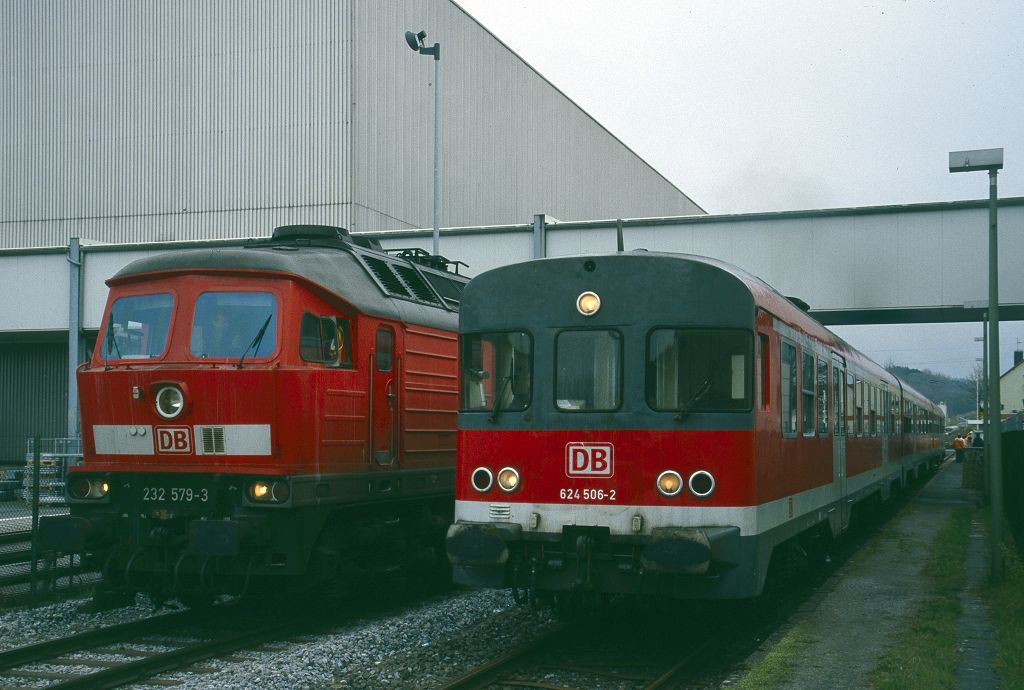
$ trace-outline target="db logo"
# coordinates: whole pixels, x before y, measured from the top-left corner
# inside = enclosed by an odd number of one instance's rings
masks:
[[[191,437],[189,427],[158,427],[155,429],[157,444],[157,452],[162,453],[191,453]]]
[[[613,445],[606,443],[584,443],[576,442],[566,444],[566,475],[572,477],[611,477],[614,471],[613,462]]]

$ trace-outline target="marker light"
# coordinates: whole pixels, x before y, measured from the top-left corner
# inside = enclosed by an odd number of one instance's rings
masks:
[[[715,481],[712,474],[704,470],[699,470],[691,475],[689,479],[689,487],[691,492],[697,497],[704,498],[710,495],[715,490]]]
[[[284,503],[290,497],[290,487],[285,481],[256,480],[249,485],[248,494],[251,501],[262,503]]]
[[[181,390],[176,386],[165,386],[158,391],[155,398],[155,407],[158,414],[167,419],[171,419],[177,417],[184,409],[184,396]]]
[[[600,297],[596,293],[588,291],[580,294],[576,301],[576,308],[583,316],[592,316],[597,313],[601,305]]]
[[[520,486],[520,476],[517,470],[511,467],[505,467],[498,472],[497,479],[498,485],[503,491],[510,492],[514,491]]]
[[[669,470],[663,472],[658,476],[656,484],[658,491],[664,495],[669,497],[678,495],[681,491],[684,485],[682,478],[676,471]]]
[[[471,478],[471,482],[473,486],[477,491],[482,493],[488,491],[493,484],[493,477],[491,472],[488,468],[480,467],[473,471]]]

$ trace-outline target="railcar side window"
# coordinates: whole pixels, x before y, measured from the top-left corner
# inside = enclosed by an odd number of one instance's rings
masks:
[[[621,402],[622,337],[619,332],[611,330],[595,330],[591,331],[566,331],[559,333],[556,339],[556,351],[555,400],[557,408],[564,411],[610,411],[618,408]]]
[[[827,361],[820,359],[816,359],[816,373],[818,420],[818,431],[820,436],[827,437],[829,433],[829,387],[828,366]]]
[[[239,358],[244,355],[254,358],[270,356],[276,350],[276,331],[277,299],[271,292],[207,292],[200,295],[196,302],[190,342],[190,351],[193,356],[204,358]]]
[[[802,422],[802,432],[804,436],[813,436],[815,432],[815,378],[814,357],[812,353],[804,351],[801,354],[801,400]]]
[[[173,300],[171,295],[166,293],[128,296],[117,299],[112,305],[101,342],[100,356],[106,359],[142,359],[158,357],[163,353],[167,340],[169,322],[171,317]]]
[[[797,431],[797,373],[796,346],[787,342],[782,342],[781,349],[781,367],[780,371],[781,387],[781,420],[782,432],[784,436],[795,436]]]
[[[461,341],[461,409],[465,411],[522,410],[529,406],[532,393],[532,340],[527,332],[511,332],[464,335]]]
[[[753,397],[753,338],[749,332],[733,330],[689,329],[659,329],[651,332],[648,341],[646,395],[648,404],[653,410],[682,412],[697,411],[705,412],[744,411],[751,409]]]
[[[300,329],[300,356],[304,361],[325,363],[330,366],[352,368],[352,359],[349,320],[332,316],[320,316],[307,312],[303,314]]]

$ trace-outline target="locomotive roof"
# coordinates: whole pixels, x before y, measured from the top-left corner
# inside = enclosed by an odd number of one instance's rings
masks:
[[[253,240],[243,246],[172,251],[137,260],[125,266],[106,282],[111,286],[137,281],[160,273],[187,273],[253,271],[294,276],[320,287],[365,314],[451,330],[457,329],[457,311],[466,277],[415,264],[411,261],[360,247],[339,239],[333,241],[286,238],[282,240]]]
[[[696,285],[705,292],[697,298],[707,300],[709,317],[718,319],[721,315],[712,315],[714,302],[722,298],[718,291],[724,290],[735,295],[734,287],[744,290],[750,299],[750,313],[740,317],[752,327],[757,307],[763,309],[788,325],[826,344],[834,351],[844,356],[848,363],[858,367],[892,386],[901,388],[910,396],[925,404],[933,403],[818,322],[802,308],[761,279],[736,266],[714,258],[688,254],[636,250],[628,252],[610,253],[541,259],[497,268],[483,273],[473,279],[467,289],[476,295],[483,291],[482,299],[474,299],[467,303],[461,316],[462,324],[476,329],[478,321],[485,323],[489,320],[477,303],[483,301],[485,309],[497,299],[507,303],[508,295],[536,289],[543,293],[550,290],[550,270],[561,264],[582,266],[587,261],[599,261],[604,258],[619,257],[635,264],[631,271],[640,281],[639,290],[632,286],[632,295],[649,289],[665,292],[663,303],[677,303],[679,295],[669,292],[670,287],[681,266],[700,266],[704,276],[718,275],[715,286]]]

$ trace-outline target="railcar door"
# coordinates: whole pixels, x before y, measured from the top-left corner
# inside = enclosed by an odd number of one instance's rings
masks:
[[[400,361],[396,356],[395,331],[387,326],[380,326],[376,331],[374,352],[371,358],[371,414],[371,460],[378,465],[391,465],[397,457],[396,439],[397,419],[399,404],[399,367]]]
[[[850,505],[846,498],[847,488],[846,457],[846,397],[845,386],[847,373],[845,362],[842,356],[833,352],[832,357],[833,425],[833,498],[835,509],[831,517],[832,528],[835,533],[845,530],[849,522]]]

